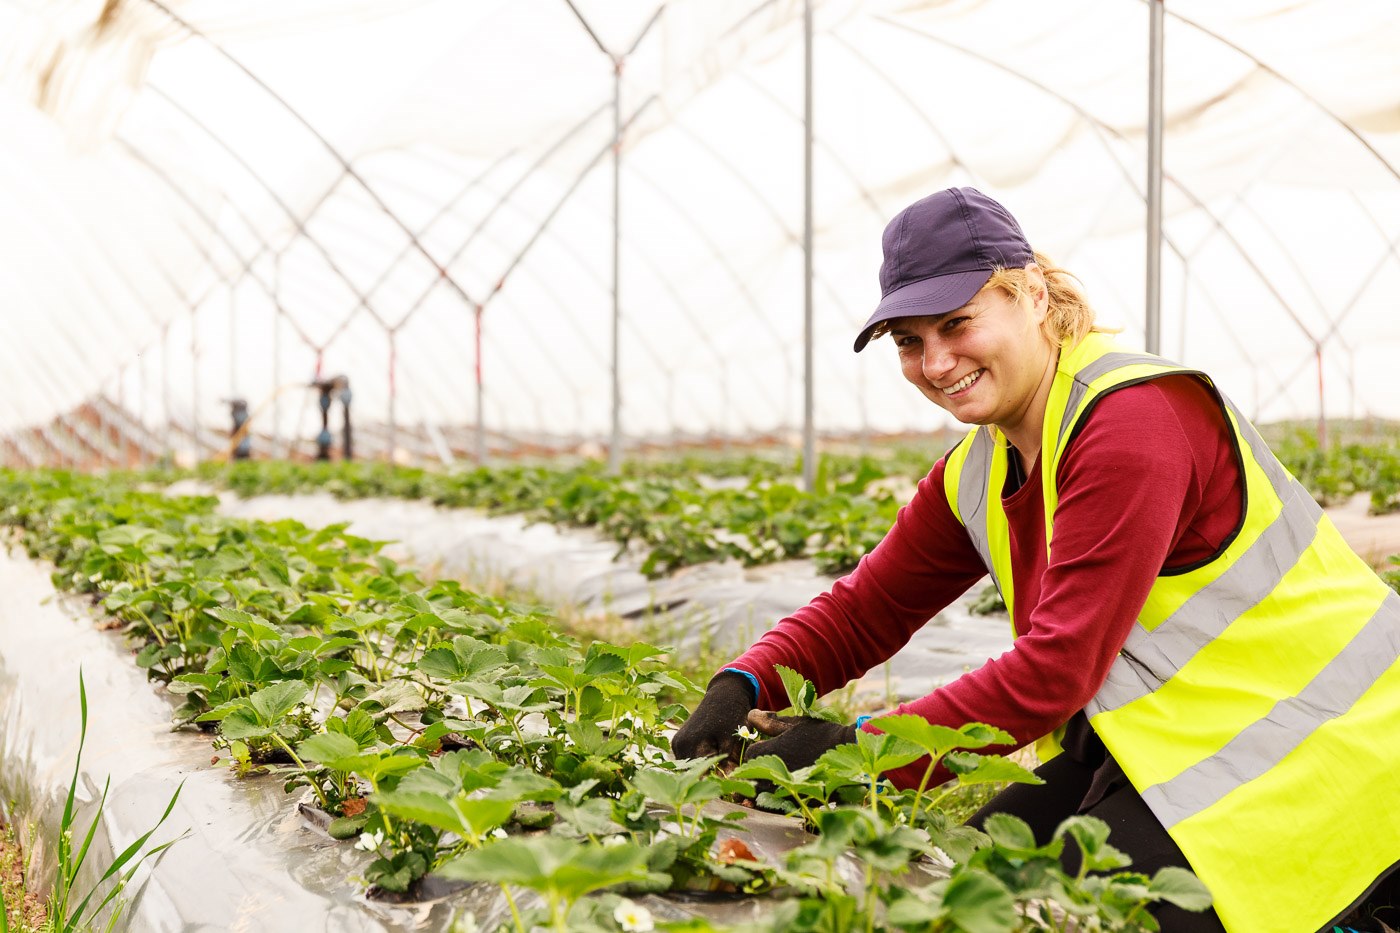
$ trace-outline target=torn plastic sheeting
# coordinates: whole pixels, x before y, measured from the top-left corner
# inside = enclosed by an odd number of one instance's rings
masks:
[[[292,518],[314,527],[348,521],[354,535],[395,542],[385,553],[443,576],[479,582],[497,578],[524,589],[553,607],[576,607],[587,613],[609,612],[636,622],[638,637],[674,645],[682,654],[704,648],[716,653],[739,652],[781,619],[829,588],[836,578],[818,574],[809,560],[747,568],[732,560],[688,566],[663,579],[649,580],[640,572],[641,560],[627,553],[614,560],[618,546],[589,530],[530,523],[518,515],[492,516],[476,510],[441,508],[425,502],[375,499],[338,500],[328,494],[256,496],[244,500],[222,491],[220,511],[225,515],[266,520]],[[979,619],[967,610],[971,595],[951,605],[922,628],[888,666],[875,669],[859,682],[861,691],[907,699],[920,696],[1009,649],[1012,632],[1004,614]],[[182,481],[170,493],[209,492],[208,486]]]

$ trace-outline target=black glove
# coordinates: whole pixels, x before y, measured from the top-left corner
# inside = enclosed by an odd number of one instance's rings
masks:
[[[856,727],[813,717],[778,716],[768,711],[754,710],[747,716],[747,724],[768,738],[750,745],[744,753],[745,760],[751,760],[762,755],[777,755],[792,771],[812,765],[828,749],[856,742]]]
[[[720,754],[736,757],[741,741],[735,734],[755,705],[750,683],[741,673],[721,672],[710,681],[704,696],[694,711],[672,738],[671,745],[674,758],[698,758]]]

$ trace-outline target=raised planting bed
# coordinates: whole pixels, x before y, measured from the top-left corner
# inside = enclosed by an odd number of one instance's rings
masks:
[[[794,775],[771,757],[720,772],[714,760],[671,762],[666,737],[695,691],[650,644],[578,643],[542,611],[486,598],[447,580],[428,585],[343,528],[240,521],[216,515],[211,498],[176,499],[103,481],[57,474],[0,474],[0,513],[32,560],[52,562],[52,582],[88,605],[49,603],[42,571],[12,555],[4,571],[18,605],[3,607],[9,638],[0,648],[7,690],[4,776],[21,821],[47,821],[74,749],[48,745],[36,735],[76,737],[76,663],[83,658],[93,709],[83,788],[114,778],[103,820],[109,852],[149,828],[181,778],[186,786],[167,828],[191,832],[127,891],[135,929],[442,929],[458,914],[484,927],[618,930],[646,926],[642,911],[692,930],[726,928],[737,917],[766,929],[1038,929],[1069,907],[1121,920],[1157,897],[1199,904],[1205,895],[1189,874],[1070,879],[1058,871],[1057,843],[1037,849],[1018,820],[996,821],[987,837],[956,826],[943,807],[957,787],[1025,778],[1019,766],[970,750],[1006,740],[983,725],[943,731],[905,716],[881,720],[889,735],[866,735]],[[894,793],[879,777],[930,752],[960,775],[951,787]],[[1078,819],[1063,827],[1094,860],[1115,868],[1103,823]],[[726,798],[793,814],[788,821],[721,802]],[[814,699],[798,678],[789,691],[803,709]],[[919,868],[937,864],[952,871],[947,880]],[[136,664],[121,674],[121,646]],[[746,821],[758,819],[761,833],[744,835]],[[83,622],[89,606],[103,632]],[[10,654],[11,639],[32,653]]]

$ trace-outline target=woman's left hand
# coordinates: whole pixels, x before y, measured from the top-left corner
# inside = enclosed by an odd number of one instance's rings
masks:
[[[810,766],[824,753],[834,747],[855,742],[856,727],[814,717],[780,716],[766,710],[753,710],[748,714],[747,724],[767,738],[751,745],[744,751],[744,759],[750,760],[763,755],[774,755],[782,759],[791,771]]]

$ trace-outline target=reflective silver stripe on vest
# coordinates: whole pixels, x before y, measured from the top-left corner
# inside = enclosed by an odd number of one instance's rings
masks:
[[[988,571],[995,578],[987,528],[987,498],[989,494],[991,463],[995,445],[989,429],[983,427],[976,431],[959,479],[958,507],[962,520],[972,542]]]
[[[1284,491],[1296,483],[1277,459],[1254,427],[1231,401],[1220,394],[1221,399],[1234,417],[1239,427],[1239,433],[1244,437],[1250,448],[1255,460],[1268,478],[1275,491],[1284,499]]]
[[[1116,352],[1106,354],[1086,366],[1074,375],[1060,427],[1056,447],[1056,454],[1063,446],[1069,429],[1081,401],[1089,389],[1089,384],[1113,370],[1131,365],[1148,364],[1163,366],[1172,366],[1177,365],[1157,356]]]
[[[1218,577],[1192,595],[1152,632],[1136,623],[1101,688],[1086,708],[1089,716],[1116,709],[1154,692],[1239,616],[1267,597],[1315,539],[1322,511],[1306,490],[1288,475],[1255,431],[1227,401],[1239,422],[1242,433],[1283,504],[1281,512],[1238,559]]]
[[[1282,511],[1230,568],[1191,596],[1152,632],[1136,623],[1101,689],[1087,706],[1089,715],[1119,708],[1156,690],[1238,617],[1268,596],[1315,539],[1321,510],[1301,486],[1295,483],[1288,493]]]
[[[1400,595],[1390,592],[1372,618],[1298,695],[1280,700],[1268,714],[1241,731],[1217,753],[1201,761],[1167,781],[1142,790],[1142,797],[1166,828],[1208,808],[1236,788],[1268,772],[1325,723],[1346,713],[1400,657]]]

